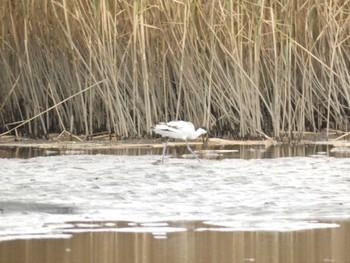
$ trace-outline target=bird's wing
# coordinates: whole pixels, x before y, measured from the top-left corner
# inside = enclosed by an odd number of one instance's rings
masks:
[[[168,126],[175,129],[180,130],[185,130],[189,131],[193,130],[193,131],[195,130],[194,126],[191,122],[181,121],[170,121],[172,122],[168,122],[167,125]]]
[[[163,136],[169,136],[169,134],[177,132],[179,130],[175,127],[170,126],[166,123],[158,123],[153,129],[154,132]]]

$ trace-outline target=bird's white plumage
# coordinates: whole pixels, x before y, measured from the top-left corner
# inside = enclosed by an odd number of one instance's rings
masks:
[[[195,129],[194,125],[190,122],[182,121],[171,121],[167,123],[160,123],[158,124],[153,128],[154,132],[164,137],[186,140],[190,139],[191,140],[198,138],[199,136],[207,133],[204,129],[200,128],[196,130]]]
[[[164,144],[163,150],[162,161],[163,162],[167,145],[169,141],[171,138],[184,140],[188,149],[195,157],[199,162],[198,158],[193,151],[187,143],[187,139],[192,140],[197,138],[202,135],[207,133],[205,129],[200,128],[196,130],[195,129],[194,125],[190,122],[182,121],[169,121],[171,122],[164,123],[160,123],[153,127],[153,131],[157,134],[161,135],[163,137],[169,137],[168,141]]]

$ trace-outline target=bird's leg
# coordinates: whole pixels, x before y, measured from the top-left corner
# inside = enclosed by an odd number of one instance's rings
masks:
[[[187,148],[192,155],[198,160],[199,163],[200,161],[200,160],[196,154],[194,152],[188,144],[186,139],[186,144]]]
[[[167,143],[164,143],[162,155],[162,164],[163,164],[166,151],[167,146],[170,140],[170,138],[165,142]]]

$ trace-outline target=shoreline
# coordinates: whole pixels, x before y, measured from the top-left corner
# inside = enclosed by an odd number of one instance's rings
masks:
[[[83,140],[79,137],[75,136],[74,138],[80,138],[71,140],[66,137],[55,137],[55,135],[50,135],[50,139],[33,139],[21,137],[22,138],[16,138],[16,136],[4,136],[0,137],[0,147],[27,147],[43,149],[67,149],[71,150],[92,149],[117,149],[140,148],[163,148],[163,143],[161,138],[151,139],[132,139],[116,140],[115,138],[109,139],[107,137],[103,138],[97,138],[90,140]],[[350,147],[350,140],[338,139],[339,137],[332,136],[332,138],[324,139],[321,134],[311,134],[314,136],[308,136],[304,139],[296,140],[284,140],[280,141],[270,138],[259,140],[243,140],[214,138],[210,138],[207,140],[199,139],[187,142],[191,145],[220,146],[230,146],[235,145],[250,146],[264,146],[267,148],[278,145],[327,145],[337,147]],[[185,141],[177,141],[169,142],[169,146],[181,146],[185,145]]]

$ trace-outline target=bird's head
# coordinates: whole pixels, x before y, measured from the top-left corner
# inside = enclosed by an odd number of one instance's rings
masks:
[[[201,128],[198,128],[196,132],[198,135],[199,136],[200,136],[207,133],[207,131]]]
[[[198,128],[196,132],[198,134],[198,138],[200,136],[202,136],[204,149],[208,148],[207,147],[208,142],[209,138],[208,135],[204,136],[206,134],[208,134],[206,130],[202,128]]]

